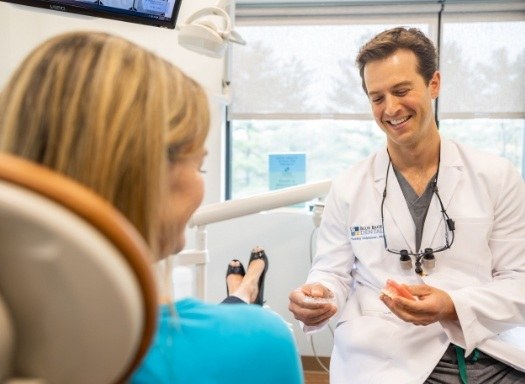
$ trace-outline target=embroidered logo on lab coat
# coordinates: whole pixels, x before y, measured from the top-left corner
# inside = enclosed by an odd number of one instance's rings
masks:
[[[383,239],[383,226],[379,224],[380,225],[368,225],[362,226],[358,225],[350,227],[350,236],[351,240],[360,240],[379,239]]]

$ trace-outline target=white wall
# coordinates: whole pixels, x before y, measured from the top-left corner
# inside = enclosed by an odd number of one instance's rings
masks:
[[[120,35],[152,51],[174,63],[208,90],[211,99],[212,125],[207,145],[209,153],[206,163],[206,192],[204,204],[221,201],[224,189],[224,104],[220,101],[223,66],[222,60],[209,58],[188,51],[177,45],[177,31],[97,18],[87,17],[0,3],[0,88],[4,85],[12,72],[29,51],[46,39],[59,33],[72,30],[92,30],[103,31]],[[254,215],[208,226],[208,241],[211,260],[208,270],[209,279],[207,288],[208,302],[219,302],[225,295],[225,271],[230,258],[237,258],[247,263],[251,248],[257,245],[264,246],[270,259],[270,267],[266,281],[265,296],[269,306],[294,325],[295,335],[302,355],[313,355],[307,339],[298,328],[287,309],[289,292],[304,281],[309,267],[309,241],[313,225],[310,215],[303,213],[274,212]],[[216,4],[213,0],[186,0],[182,4],[178,20],[183,20],[196,10],[204,6]],[[318,355],[326,356],[330,354],[332,341],[330,332],[326,331],[315,337]],[[193,230],[188,230],[188,248],[193,246]]]

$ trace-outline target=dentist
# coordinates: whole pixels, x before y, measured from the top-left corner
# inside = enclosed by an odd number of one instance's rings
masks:
[[[386,147],[352,167],[335,181],[327,198],[317,244],[317,253],[306,283],[291,293],[289,308],[306,332],[322,329],[333,315],[338,315],[330,369],[330,383],[414,383],[525,383],[525,184],[518,172],[508,161],[440,137],[431,102],[439,96],[441,78],[437,66],[437,54],[432,42],[417,29],[395,28],[380,33],[361,48],[357,58],[364,91],[369,99],[375,121],[387,137]],[[389,280],[403,284],[416,300],[383,289]]]

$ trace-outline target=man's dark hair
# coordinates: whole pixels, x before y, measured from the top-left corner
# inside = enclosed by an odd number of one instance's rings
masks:
[[[372,61],[383,59],[388,57],[398,50],[403,49],[412,51],[416,55],[417,61],[417,71],[423,78],[426,85],[428,85],[438,67],[438,57],[436,49],[432,41],[418,29],[414,28],[397,27],[382,32],[362,46],[357,56],[356,61],[361,76],[363,89],[367,94],[367,90],[364,78],[364,69],[366,64]]]

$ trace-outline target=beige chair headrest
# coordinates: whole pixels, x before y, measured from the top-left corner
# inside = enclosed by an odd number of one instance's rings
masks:
[[[45,168],[9,155],[0,154],[0,295],[4,304],[0,300],[0,362],[5,353],[10,364],[0,367],[0,379],[11,377],[24,377],[44,380],[50,383],[111,383],[122,382],[138,364],[146,351],[154,333],[157,311],[156,285],[149,252],[141,237],[120,213],[105,201],[83,186]],[[9,343],[14,343],[14,348],[9,348]]]

